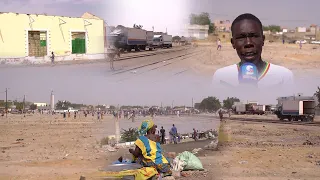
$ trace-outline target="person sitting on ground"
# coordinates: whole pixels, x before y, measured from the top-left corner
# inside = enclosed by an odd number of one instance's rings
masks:
[[[154,167],[157,171],[165,176],[173,174],[171,173],[170,166],[171,168],[169,161],[162,155],[162,151],[160,143],[160,138],[159,136],[155,134],[156,128],[154,127],[156,127],[152,120],[147,120],[143,121],[140,128],[139,129],[139,133],[140,137],[135,141],[136,148],[134,149],[129,149],[129,151],[134,157],[135,161],[145,167]]]

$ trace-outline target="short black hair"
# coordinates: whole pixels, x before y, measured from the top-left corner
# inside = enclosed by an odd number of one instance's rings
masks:
[[[261,32],[263,33],[263,27],[261,21],[254,15],[249,13],[245,13],[240,15],[232,22],[231,29],[232,34],[233,34],[234,26],[237,23],[243,20],[251,20],[257,22],[260,28],[261,28]]]

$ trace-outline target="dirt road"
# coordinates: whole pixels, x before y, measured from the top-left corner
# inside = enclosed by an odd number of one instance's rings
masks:
[[[114,119],[110,116],[105,116],[103,120],[99,121],[94,117],[82,117],[75,119],[71,118],[63,119],[61,115],[52,116],[50,115],[28,115],[25,119],[20,115],[9,115],[7,119],[3,117],[0,120],[0,179],[6,180],[7,179],[50,179],[54,180],[59,179],[77,179],[83,174],[89,174],[103,168],[121,156],[131,158],[127,149],[121,149],[116,152],[112,152],[102,147],[100,142],[101,138],[114,133],[113,123]],[[168,133],[172,123],[175,123],[179,132],[188,131],[190,133],[193,127],[200,129],[210,126],[213,129],[217,128],[219,121],[212,120],[210,117],[206,119],[202,117],[198,118],[194,117],[193,118],[183,117],[179,118],[171,117],[156,117],[155,122],[160,126],[164,126]],[[184,145],[174,145],[174,147],[168,146],[164,147],[165,151],[170,151],[181,152],[185,150],[191,150],[199,145],[202,146],[204,142],[195,143],[188,143]],[[121,127],[125,129],[129,127],[137,127],[145,117],[138,117],[134,123],[123,120],[121,122]]]
[[[288,179],[292,180],[297,179],[302,179],[315,180],[320,178],[320,138],[319,127],[310,127],[291,125],[255,123],[227,121],[226,127],[231,129],[228,140],[222,143],[218,151],[202,151],[199,157],[207,171],[195,173],[189,177],[184,179],[194,179],[237,180],[253,180],[257,179],[261,180],[272,179],[279,180]]]

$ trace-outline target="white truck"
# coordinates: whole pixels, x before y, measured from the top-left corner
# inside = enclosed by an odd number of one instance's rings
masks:
[[[172,35],[163,34],[162,37],[163,43],[163,47],[171,48],[172,46]]]
[[[315,114],[315,110],[316,102],[314,98],[312,97],[292,96],[290,97],[284,97],[278,98],[278,102],[277,109],[275,113],[280,120],[288,119],[288,121],[300,121],[298,120],[305,121],[313,121]]]
[[[240,103],[235,103],[234,105],[234,109],[233,107],[235,114],[245,114],[246,112],[246,104]]]
[[[171,48],[172,46],[172,35],[162,34],[160,35],[154,35],[153,42],[154,49],[155,48],[162,48],[166,47],[167,48]]]

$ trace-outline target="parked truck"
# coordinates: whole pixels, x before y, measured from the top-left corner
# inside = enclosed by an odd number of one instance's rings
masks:
[[[154,49],[153,45],[153,41],[154,33],[153,31],[147,31],[147,46],[146,46],[149,50],[153,50]]]
[[[107,40],[108,46],[114,46],[114,47],[119,49],[122,51],[126,51],[130,52],[133,49],[137,50],[136,51],[148,49],[152,48],[153,43],[151,43],[151,37],[153,32],[151,31],[147,31],[143,29],[134,28],[130,28],[119,25],[112,32],[107,35]]]
[[[234,106],[234,110],[235,114],[245,114],[246,112],[246,104],[242,104],[238,103],[240,104],[235,104]]]
[[[249,103],[245,104],[245,103],[236,102],[233,106],[233,111],[234,109],[235,114],[254,114],[261,115],[265,114],[266,110],[266,108],[269,106],[264,105],[260,105],[256,103]]]
[[[154,35],[153,42],[154,49],[155,48],[162,48],[166,47],[167,48],[171,48],[172,46],[172,35],[168,35],[163,33],[160,35]]]
[[[286,119],[289,121],[314,121],[316,103],[315,99],[313,97],[299,96],[291,96],[289,97],[282,97],[278,98],[278,104],[275,113],[280,120],[282,120]]]

